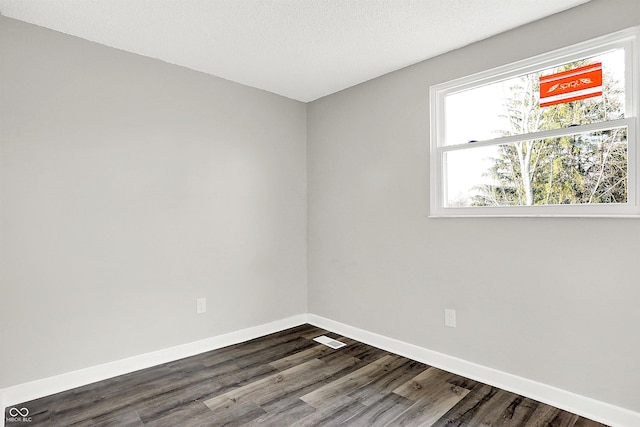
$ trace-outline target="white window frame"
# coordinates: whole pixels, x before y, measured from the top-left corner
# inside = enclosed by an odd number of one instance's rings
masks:
[[[430,202],[429,217],[435,217],[576,217],[640,217],[640,144],[637,133],[640,108],[640,26],[628,29],[517,62],[439,84],[430,87]],[[560,65],[600,54],[604,51],[623,47],[627,53],[625,57],[625,118],[616,121],[602,122],[573,127],[572,131],[579,133],[589,132],[616,127],[628,126],[628,164],[627,203],[609,204],[555,205],[476,207],[445,207],[445,174],[444,161],[445,153],[459,149],[470,149],[466,144],[446,145],[445,124],[445,99],[447,95]],[[483,141],[474,142],[473,147],[503,144],[518,141],[547,138],[567,134],[567,128],[526,134],[526,139],[521,135],[504,137]]]

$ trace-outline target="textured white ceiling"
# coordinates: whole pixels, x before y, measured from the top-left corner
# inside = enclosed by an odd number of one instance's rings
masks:
[[[0,14],[120,49],[155,58],[295,99],[307,102],[395,70],[583,3],[589,0],[0,0]]]

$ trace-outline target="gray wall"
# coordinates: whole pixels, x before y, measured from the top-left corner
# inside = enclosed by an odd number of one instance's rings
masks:
[[[640,412],[638,389],[640,382],[640,282],[637,269],[640,250],[640,219],[513,218],[509,219],[427,219],[428,206],[429,86],[639,24],[640,10],[637,0],[596,0],[586,5],[390,74],[308,104],[309,309],[311,313],[614,404]],[[458,328],[444,327],[443,308],[457,309]]]
[[[640,296],[636,267],[640,244],[640,220],[600,219],[428,219],[428,86],[640,23],[637,0],[596,0],[584,6],[394,73],[311,103],[306,117],[303,104],[201,74],[0,17],[0,388],[216,335],[307,311],[306,273],[309,277],[309,312],[638,411]],[[443,327],[443,308],[458,309],[458,329]],[[195,297],[208,297],[208,314],[195,315]],[[307,217],[305,157],[308,165],[308,247],[305,229]]]
[[[221,334],[306,312],[306,108],[304,104],[193,71],[113,49],[9,19],[0,17],[0,239],[1,260],[0,307],[0,388]],[[196,297],[208,298],[208,313],[196,316]]]

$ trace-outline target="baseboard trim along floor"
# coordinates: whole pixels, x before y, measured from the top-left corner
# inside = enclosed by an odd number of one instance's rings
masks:
[[[9,387],[2,390],[2,396],[3,408],[19,403],[36,399],[89,384],[184,358],[264,336],[307,323],[307,314],[301,314],[265,324],[248,328],[206,339],[148,353],[51,377]]]
[[[371,332],[315,315],[308,314],[308,323],[321,328],[326,329],[370,345],[417,361],[462,376],[531,398],[550,405],[614,427],[627,427],[640,426],[640,413],[603,402],[531,380],[480,365],[464,360]]]
[[[246,341],[307,323],[345,336],[375,347],[478,381],[513,392],[614,427],[627,427],[640,426],[640,413],[616,406],[531,380],[513,375],[457,358],[312,314],[303,314],[194,342],[120,360],[6,388],[0,391],[3,408],[114,377]],[[4,424],[4,418],[0,424]]]

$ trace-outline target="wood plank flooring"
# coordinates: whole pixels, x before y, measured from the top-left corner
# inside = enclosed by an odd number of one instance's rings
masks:
[[[29,409],[30,426],[241,426],[276,426],[280,427],[323,426],[448,426],[597,427],[601,424],[521,396],[458,376],[309,325],[298,327],[239,344],[89,385],[14,406]],[[346,347],[335,350],[314,342],[313,338],[323,334],[346,343]],[[6,422],[7,426],[27,425],[26,423]],[[11,418],[9,408],[5,408],[5,420]]]

